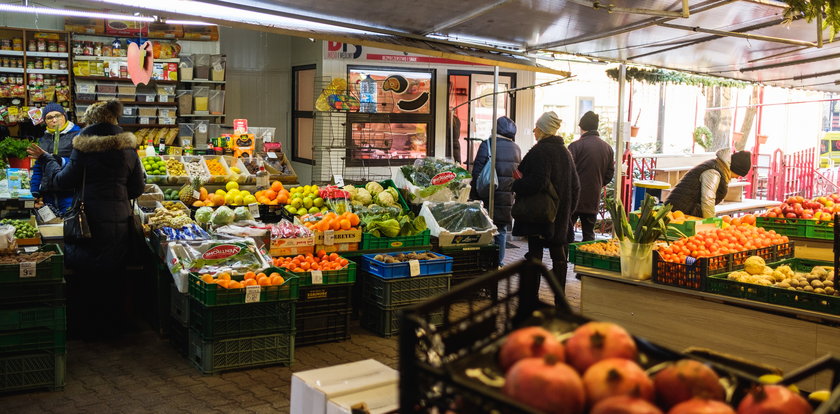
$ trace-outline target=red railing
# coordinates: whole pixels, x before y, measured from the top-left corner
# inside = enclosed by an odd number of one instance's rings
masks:
[[[809,149],[786,155],[780,150],[775,150],[770,167],[770,173],[768,179],[768,200],[782,201],[788,197],[797,195],[809,198],[813,197],[816,170],[815,149]]]

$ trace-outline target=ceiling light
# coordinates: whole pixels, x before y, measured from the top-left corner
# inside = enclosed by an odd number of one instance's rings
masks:
[[[161,22],[168,24],[177,25],[197,25],[212,26],[216,26],[216,24],[199,21],[183,20],[166,19]]]
[[[73,17],[84,17],[143,22],[152,22],[156,19],[150,17],[123,15],[76,10],[66,9],[56,9],[41,7],[33,7],[20,5],[0,4],[0,11],[15,13],[24,13]]]

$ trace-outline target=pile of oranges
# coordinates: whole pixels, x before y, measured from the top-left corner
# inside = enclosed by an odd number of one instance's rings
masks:
[[[244,278],[241,282],[232,279],[230,273],[222,272],[214,276],[210,274],[204,274],[200,277],[202,281],[209,284],[215,284],[226,289],[240,289],[249,286],[256,285],[263,286],[282,285],[286,281],[280,274],[276,272],[270,274],[249,272],[245,273]]]
[[[274,266],[286,269],[295,273],[302,273],[314,270],[326,271],[333,270],[338,270],[342,269],[348,265],[349,261],[334,253],[328,255],[324,250],[320,250],[315,257],[311,254],[303,255],[299,255],[295,257],[281,257],[274,259]]]
[[[350,230],[358,226],[360,222],[359,216],[351,212],[346,212],[340,215],[330,211],[319,218],[319,215],[305,216],[301,218],[303,225],[313,231],[321,231],[332,230],[336,231],[343,230]]]
[[[723,222],[729,224],[733,226],[738,226],[743,224],[748,225],[756,225],[756,216],[752,214],[747,214],[740,217],[733,218],[729,215],[725,215],[721,217]]]
[[[255,192],[255,196],[258,203],[266,205],[283,205],[288,203],[290,196],[290,192],[284,188],[283,184],[278,181],[274,181],[268,189]]]
[[[658,251],[664,261],[679,263],[685,263],[686,257],[698,258],[715,256],[767,247],[789,242],[788,237],[780,235],[772,230],[768,231],[763,228],[745,225],[731,226],[725,229],[718,229],[699,233],[693,236],[679,240],[666,246],[659,246]]]

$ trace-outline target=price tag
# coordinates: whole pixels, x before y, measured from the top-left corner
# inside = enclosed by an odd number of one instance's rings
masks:
[[[278,157],[276,153],[274,152],[268,152],[267,155],[269,159],[277,159]]]
[[[20,265],[20,269],[19,278],[34,278],[36,275],[36,262],[21,262]]]
[[[411,260],[408,262],[410,271],[410,276],[413,277],[420,275],[420,264],[418,260]]]
[[[34,201],[30,201],[32,200],[28,201],[25,201],[24,204],[25,208],[34,208]]]
[[[318,285],[323,284],[323,276],[322,271],[318,270],[314,270],[312,271],[311,272],[312,284],[314,285]]]
[[[323,244],[327,246],[330,246],[334,245],[334,230],[326,230],[324,233],[324,240]]]
[[[266,142],[271,142],[273,137],[273,136],[271,132],[266,132],[263,136],[263,141]]]
[[[37,213],[39,217],[42,221],[44,223],[49,223],[57,217],[55,215],[51,208],[47,206],[43,206],[37,210]]]
[[[28,253],[32,253],[38,251],[39,247],[37,246],[29,246],[23,248],[24,252]]]
[[[345,186],[344,182],[343,177],[342,175],[334,175],[334,179],[333,180],[336,186],[340,187],[344,187]]]
[[[198,199],[200,198],[200,192],[198,191],[194,191],[193,194],[193,198]]]
[[[197,128],[199,133],[204,134],[208,133],[207,132],[208,124],[206,123],[199,123],[198,128]]]
[[[163,154],[165,151],[165,145],[164,143],[160,143],[159,145],[158,152],[159,154]]]
[[[245,286],[245,303],[250,303],[259,302],[260,298],[261,286],[257,285]]]
[[[259,208],[257,203],[252,203],[248,205],[248,207],[249,211],[254,218],[259,218],[260,216]]]

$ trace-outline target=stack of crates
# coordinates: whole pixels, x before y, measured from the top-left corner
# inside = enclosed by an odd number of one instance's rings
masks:
[[[66,353],[66,285],[63,279],[63,269],[64,257],[58,245],[45,245],[37,250],[53,252],[52,256],[37,263],[0,264],[0,392],[4,393],[40,389],[56,390],[63,388],[65,381]]]
[[[282,286],[259,286],[256,294],[248,292],[244,289],[226,289],[216,285],[203,282],[197,274],[190,274],[188,295],[173,289],[170,301],[170,315],[174,323],[170,333],[171,341],[201,373],[210,374],[237,369],[277,365],[291,366],[294,354],[296,301],[299,295],[297,278],[289,278]]]
[[[310,272],[300,274],[300,293],[297,305],[296,330],[296,346],[305,346],[325,343],[346,341],[350,338],[349,329],[352,306],[352,300],[353,288],[356,281],[356,264],[351,260],[346,268],[335,271],[324,271],[320,280],[313,280]]]
[[[361,293],[361,326],[383,337],[390,337],[399,334],[401,312],[403,308],[421,302],[449,291],[452,277],[453,259],[442,255],[438,260],[418,260],[413,271],[409,262],[393,263],[388,264],[375,260],[375,255],[363,255],[362,260],[362,269],[360,273]],[[443,313],[431,315],[432,323],[439,324],[443,322]]]
[[[494,244],[481,246],[477,245],[455,246],[446,246],[442,247],[437,243],[437,239],[433,239],[433,250],[453,258],[452,283],[453,287],[467,281],[472,280],[486,273],[498,270],[500,265],[499,260],[499,246]],[[491,292],[481,291],[480,295],[488,295],[491,297],[496,297],[496,292]]]

